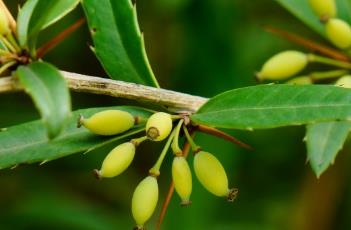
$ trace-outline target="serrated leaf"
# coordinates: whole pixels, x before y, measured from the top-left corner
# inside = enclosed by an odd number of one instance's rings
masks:
[[[31,97],[40,113],[45,124],[50,138],[54,138],[60,133],[71,113],[71,106],[70,95],[65,80],[59,71],[53,65],[43,62],[35,62],[25,66],[21,66],[17,69],[16,73],[21,84],[25,90]]]
[[[319,20],[318,16],[315,15],[310,6],[308,0],[276,0],[277,2],[289,11],[295,16],[311,28],[317,32],[321,35],[325,37],[325,30],[323,25]],[[351,15],[350,4],[349,0],[336,0],[337,6],[338,17],[339,17],[345,20],[350,23],[351,21]]]
[[[78,4],[80,0],[28,0],[20,10],[17,19],[17,33],[19,42],[22,47],[27,47],[31,50],[34,48],[39,32],[47,27],[51,25],[63,17],[75,8]]]
[[[48,140],[45,127],[41,121],[34,121],[7,128],[7,130],[0,133],[0,169],[6,168],[15,165],[24,163],[45,162],[70,155],[76,153],[92,150],[105,144],[125,138],[131,135],[135,134],[144,130],[143,125],[136,126],[129,131],[118,136],[112,136],[108,137],[95,135],[83,127],[78,129],[76,126],[77,119],[81,113],[84,117],[88,117],[97,112],[107,109],[117,109],[129,112],[135,116],[138,116],[146,118],[152,114],[149,110],[141,109],[143,108],[124,106],[116,106],[114,107],[108,107],[84,109],[75,111],[69,121],[67,126],[64,130],[61,135],[53,140]]]
[[[344,143],[345,142],[351,127],[351,122],[326,122],[322,123],[312,124],[307,126],[306,139],[305,137],[307,148],[307,156],[313,170],[318,177],[332,164],[333,164],[338,152],[341,150]]]
[[[159,86],[150,66],[145,50],[143,38],[139,28],[136,11],[130,0],[83,0],[83,5],[95,47],[95,53],[100,62],[105,70],[112,79],[120,80],[158,87]]]
[[[284,126],[306,124],[326,121],[345,120],[351,118],[351,90],[330,85],[260,85],[231,90],[218,95],[211,99],[199,109],[197,113],[191,116],[191,120],[196,123],[223,128],[240,129],[255,129],[272,128]]]

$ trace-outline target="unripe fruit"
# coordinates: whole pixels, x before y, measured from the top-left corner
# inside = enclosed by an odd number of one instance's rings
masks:
[[[351,75],[346,75],[340,78],[336,81],[335,85],[346,88],[351,88]]]
[[[7,16],[5,12],[3,11],[5,10],[0,9],[0,34],[3,35],[7,35],[12,32],[11,31],[9,24],[9,21]]]
[[[101,170],[97,172],[98,176],[101,177],[108,177],[106,178],[114,177],[120,174],[127,169],[133,160],[135,153],[136,148],[134,144],[130,142],[129,142],[118,145],[117,147],[116,147],[107,155],[102,164]]]
[[[180,156],[181,157],[174,157],[172,165],[172,176],[175,187],[177,194],[181,197],[182,201],[181,204],[183,205],[187,205],[191,203],[189,199],[192,191],[192,178],[190,168],[188,164],[188,163],[184,157]]]
[[[337,12],[335,1],[336,0],[309,0],[309,3],[311,7],[315,13],[321,20],[326,20],[332,17],[335,17]]]
[[[227,197],[227,201],[232,201],[236,198],[238,191],[237,189],[228,189],[228,181],[227,176],[224,169],[222,165],[216,157],[208,152],[200,151],[195,155],[194,160],[194,167],[195,173],[197,177],[200,182],[208,191],[217,196],[223,197]]]
[[[134,192],[132,200],[132,215],[135,220],[137,225],[137,229],[143,229],[143,226],[147,220],[151,217],[156,207],[158,199],[158,186],[157,179],[152,176],[148,176],[139,183]]]
[[[148,119],[148,120],[146,124],[146,134],[148,138],[154,141],[161,141],[165,139],[170,133],[172,129],[172,119],[170,114],[162,112],[158,112],[154,114]]]
[[[80,118],[79,123],[84,126],[92,132],[99,135],[114,135],[122,133],[128,130],[133,127],[134,123],[134,117],[129,113],[124,111],[118,110],[106,110],[97,113],[92,116],[88,119]]]
[[[313,84],[313,82],[310,77],[298,77],[293,79],[292,79],[286,82],[287,84],[300,85],[304,85]]]
[[[326,34],[329,39],[333,44],[339,48],[344,49],[349,48],[351,45],[351,29],[350,25],[346,22],[340,19],[334,18],[330,19],[329,19],[325,25],[326,30]]]
[[[308,62],[307,55],[298,51],[294,51],[290,50],[292,51],[287,51],[281,52],[275,55],[268,60],[263,66],[261,70],[257,75],[258,80],[281,80],[286,79],[294,75],[303,70],[306,66]]]

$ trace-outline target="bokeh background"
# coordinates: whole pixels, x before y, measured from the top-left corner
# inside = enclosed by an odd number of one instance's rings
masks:
[[[180,207],[178,197],[174,195],[162,226],[166,230],[222,229],[267,230],[295,229],[308,230],[351,229],[351,196],[349,143],[340,154],[335,164],[318,181],[306,161],[306,150],[303,141],[304,127],[290,127],[249,132],[229,131],[234,135],[253,146],[256,151],[248,151],[216,138],[198,134],[195,140],[206,150],[215,154],[221,161],[226,169],[231,185],[240,188],[238,199],[232,204],[210,194],[201,187],[194,177],[193,204],[186,208]],[[296,48],[302,49],[263,30],[264,25],[272,25],[323,42],[319,37],[272,0],[249,1],[244,0],[137,0],[140,25],[145,34],[147,52],[156,75],[162,87],[203,96],[210,97],[226,90],[255,84],[254,73],[269,56],[283,49]],[[60,229],[95,230],[130,229],[134,224],[130,212],[130,202],[134,188],[153,164],[161,150],[161,145],[148,143],[139,148],[136,159],[128,171],[116,178],[97,181],[91,174],[92,169],[99,167],[104,157],[113,146],[109,146],[85,155],[77,154],[42,165],[28,165],[0,171],[0,229]],[[90,75],[106,76],[101,67],[88,47],[92,43],[85,24],[44,58],[62,69]],[[22,93],[0,95],[0,128],[40,118],[29,97]],[[128,104],[133,102],[102,96],[72,93],[74,109],[112,105]],[[147,229],[154,229],[170,180],[170,153],[159,177],[161,198],[156,212]],[[71,14],[41,34],[41,43],[46,41],[84,15],[80,7]],[[4,0],[16,16],[17,6],[25,1]]]

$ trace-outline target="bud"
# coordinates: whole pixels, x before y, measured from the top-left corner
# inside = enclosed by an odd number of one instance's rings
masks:
[[[132,200],[132,214],[135,220],[137,225],[137,229],[144,229],[143,227],[145,223],[152,215],[156,207],[158,199],[158,186],[157,179],[152,176],[148,176],[139,183],[134,192]]]
[[[129,113],[124,111],[118,110],[106,110],[97,113],[85,120],[81,115],[78,122],[78,128],[81,124],[92,132],[99,135],[114,135],[122,133],[128,130],[133,127],[134,123],[134,117]]]
[[[336,81],[335,85],[346,88],[351,88],[351,75],[346,75],[344,76],[343,76]]]
[[[298,85],[306,85],[313,84],[313,82],[311,78],[306,76],[302,76],[304,77],[297,77],[290,80],[286,82],[287,84]]]
[[[181,157],[174,157],[172,165],[172,176],[174,183],[176,191],[181,198],[182,200],[181,204],[184,205],[188,205],[191,203],[189,199],[192,191],[192,178],[190,168],[188,164],[188,163],[184,157],[180,156]]]
[[[288,78],[298,73],[303,70],[306,66],[308,62],[307,55],[298,51],[294,51],[290,50],[292,51],[287,51],[281,52],[275,55],[268,60],[263,66],[261,70],[257,75],[258,80],[283,80]]]
[[[97,172],[98,177],[105,177],[107,178],[114,177],[120,174],[127,169],[133,160],[135,153],[136,148],[134,144],[130,142],[129,142],[118,145],[117,147],[116,147],[107,155],[102,164],[101,170]]]
[[[154,114],[148,119],[148,120],[146,124],[146,134],[148,138],[154,141],[161,141],[165,139],[170,133],[172,129],[172,119],[170,114],[162,112],[158,112]]]
[[[195,155],[194,160],[194,167],[195,173],[197,177],[200,182],[208,191],[217,196],[222,197],[227,197],[229,201],[233,201],[237,194],[237,189],[228,189],[228,181],[227,176],[224,169],[222,165],[216,157],[208,152],[201,151]]]
[[[330,19],[329,19],[325,25],[326,30],[326,34],[329,39],[333,44],[339,48],[344,49],[349,48],[351,45],[351,29],[348,23],[340,19],[334,18]]]
[[[0,34],[3,35],[7,35],[11,33],[11,29],[10,29],[8,17],[7,18],[6,12],[3,11],[5,10],[0,9]]]
[[[324,20],[328,20],[329,18],[336,17],[337,10],[335,2],[335,0],[309,0],[309,3],[312,9],[315,13],[322,21]]]

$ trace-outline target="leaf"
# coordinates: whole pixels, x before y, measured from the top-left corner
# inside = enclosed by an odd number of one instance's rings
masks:
[[[32,50],[35,46],[35,45],[39,32],[57,21],[73,10],[78,4],[80,0],[28,0],[20,10],[17,19],[17,33],[19,42],[22,47],[26,47]]]
[[[46,131],[41,121],[34,121],[7,128],[7,130],[0,133],[0,169],[6,168],[15,165],[24,163],[45,162],[70,155],[79,152],[90,151],[103,145],[118,140],[123,139],[131,135],[135,134],[144,130],[144,127],[140,126],[136,126],[129,131],[118,136],[112,136],[108,137],[95,135],[83,127],[78,129],[75,125],[80,113],[81,114],[86,117],[88,117],[97,112],[108,109],[117,109],[127,111],[131,113],[135,116],[147,117],[151,115],[150,111],[138,107],[120,106],[113,107],[108,107],[84,109],[75,111],[70,119],[68,124],[61,135],[53,140],[48,140],[46,136]]]
[[[191,120],[197,123],[223,128],[242,129],[255,129],[272,128],[291,125],[297,125],[327,121],[344,120],[351,118],[351,90],[330,85],[261,85],[236,89],[220,94],[209,100],[206,104],[201,107],[197,113],[191,116]]]
[[[94,49],[97,57],[105,70],[112,79],[120,80],[158,87],[159,86],[150,66],[145,50],[143,37],[139,28],[137,19],[136,8],[132,5],[130,0],[83,0],[83,5],[95,47]]]
[[[21,84],[25,90],[32,98],[42,117],[42,119],[47,127],[48,135],[51,138],[56,137],[62,129],[70,115],[71,111],[71,106],[70,95],[65,80],[57,69],[50,64],[43,62],[35,62],[27,66],[20,66],[17,70],[17,75]]]
[[[312,168],[318,178],[332,163],[333,165],[337,153],[341,150],[350,130],[351,126],[351,122],[326,122],[324,123],[320,123],[308,125],[305,139],[307,147],[308,160],[309,160]]]
[[[275,0],[295,16],[302,21],[311,28],[317,32],[321,35],[325,37],[324,26],[319,20],[318,16],[315,15],[310,6],[308,0]],[[338,17],[339,17],[348,22],[351,23],[351,5],[349,0],[336,0],[337,6]]]
[[[296,17],[302,21],[311,28],[317,32],[321,35],[325,36],[323,24],[320,22],[318,16],[316,16],[309,5],[308,0],[276,0],[276,1],[290,12]]]

